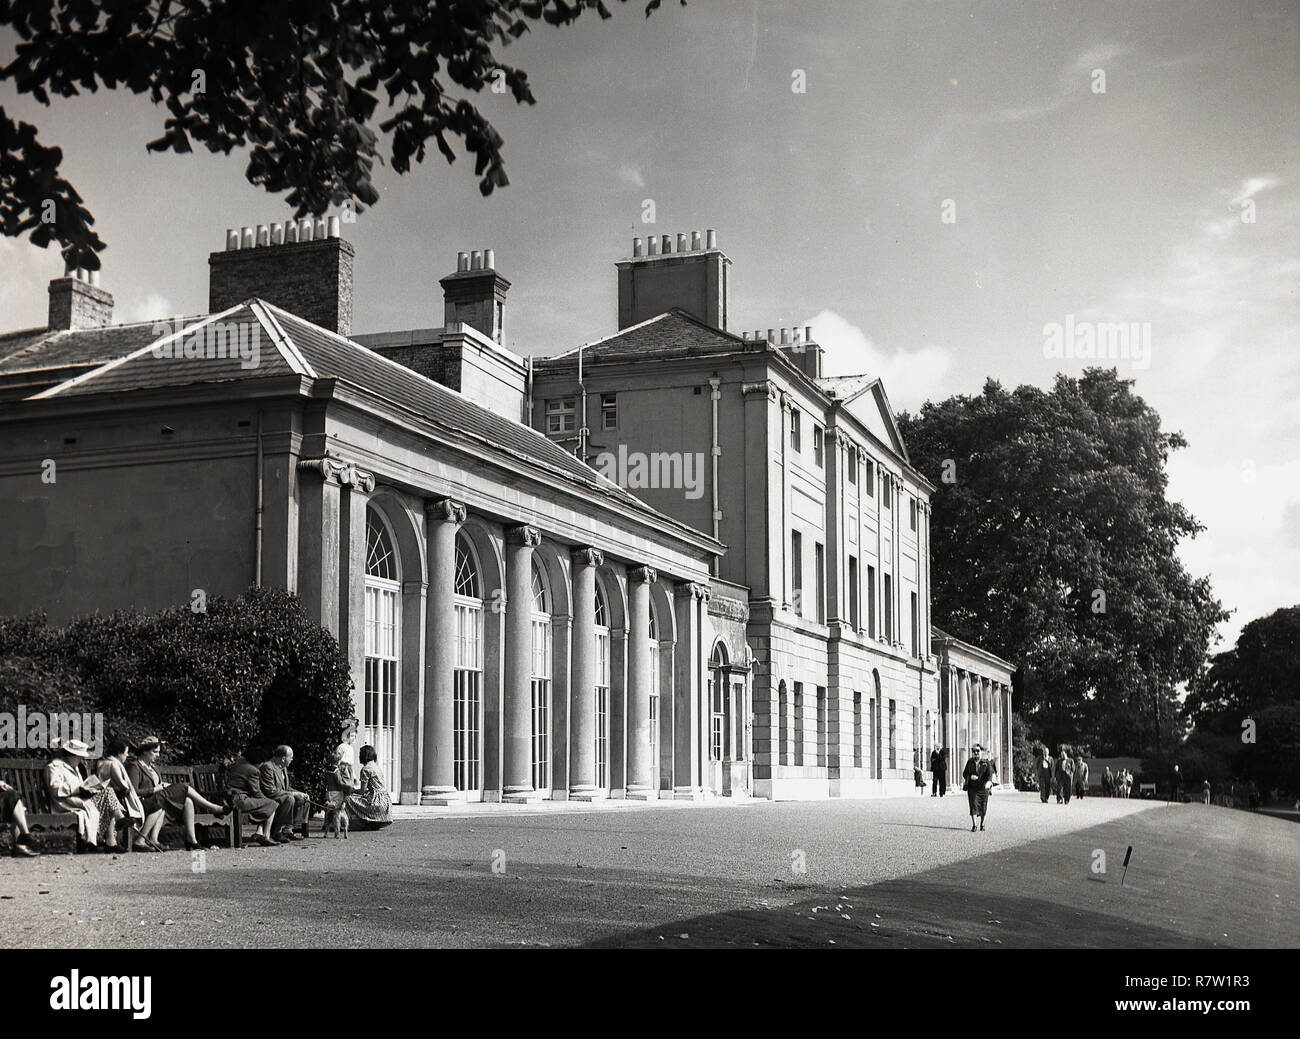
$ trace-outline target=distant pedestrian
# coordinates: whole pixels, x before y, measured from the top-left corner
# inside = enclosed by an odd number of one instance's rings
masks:
[[[1207,777],[1203,783],[1202,796],[1203,794],[1203,802],[1206,806],[1211,804],[1211,785]]]
[[[964,788],[968,794],[968,800],[973,833],[976,829],[976,817],[979,821],[978,829],[982,831],[985,827],[985,819],[989,797],[997,778],[996,767],[988,757],[985,749],[976,743],[972,749],[972,755],[963,770]]]
[[[1052,791],[1054,768],[1046,746],[1041,749],[1041,753],[1036,765],[1036,775],[1042,804],[1047,803]]]
[[[1060,753],[1056,766],[1057,796],[1058,802],[1068,804],[1073,790],[1074,765],[1063,747]]]
[[[1089,774],[1089,767],[1086,761],[1080,756],[1075,759],[1075,793],[1079,798],[1083,798],[1086,792]]]
[[[1101,781],[1103,796],[1110,797],[1114,795],[1115,778],[1111,770],[1109,765],[1105,766]]]
[[[943,754],[939,748],[935,748],[930,755],[930,766],[932,774],[932,789],[931,796],[941,796],[946,790],[946,762]]]

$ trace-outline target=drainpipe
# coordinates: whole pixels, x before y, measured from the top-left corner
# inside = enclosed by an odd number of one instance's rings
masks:
[[[526,394],[525,398],[526,416],[526,424],[532,427],[534,422],[534,378],[533,355],[528,355],[526,359]]]
[[[580,460],[585,463],[588,431],[587,426],[587,395],[583,375],[583,347],[579,345],[578,354],[578,381],[581,398],[581,415],[578,439],[578,452]]]
[[[712,531],[715,540],[720,540],[720,523],[722,516],[720,505],[718,474],[721,451],[719,439],[719,422],[720,378],[714,374],[709,380],[711,391],[711,449],[712,503]],[[715,554],[713,565],[714,577],[720,576],[720,556]]]
[[[255,572],[254,585],[260,587],[262,583],[263,557],[263,516],[264,512],[263,445],[263,426],[264,412],[259,409],[257,421],[256,448],[256,513],[255,536]]]

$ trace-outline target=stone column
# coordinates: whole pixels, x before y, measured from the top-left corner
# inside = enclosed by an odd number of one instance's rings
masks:
[[[532,787],[532,565],[534,548],[540,544],[541,536],[536,528],[526,525],[511,529],[507,534],[506,587],[506,628],[504,700],[504,757],[503,800],[512,804],[540,800],[543,795]]]
[[[326,459],[300,460],[297,469],[300,526],[297,592],[307,616],[338,637],[340,620],[341,490],[335,470]]]
[[[704,751],[703,700],[705,693],[704,677],[707,664],[704,642],[704,625],[709,595],[708,586],[697,583],[684,583],[676,586],[674,604],[677,615],[677,649],[675,665],[674,800],[699,800],[703,798]]]
[[[426,617],[426,656],[424,729],[422,745],[421,804],[443,805],[463,800],[463,795],[454,788],[454,660],[455,637],[454,590],[456,534],[467,515],[465,506],[449,498],[425,503],[429,578]]]
[[[375,481],[372,475],[348,466],[338,476],[343,488],[340,505],[340,547],[341,553],[339,599],[340,607],[339,640],[348,657],[353,684],[354,715],[364,724],[365,678],[365,576],[367,556],[367,511],[369,495],[374,490]]]
[[[651,654],[658,651],[649,640],[650,614],[650,587],[657,579],[657,572],[648,566],[628,570],[629,602],[627,691],[628,740],[627,753],[627,798],[632,799],[656,799],[658,794],[657,763],[650,760],[650,704],[652,673]]]
[[[603,552],[594,548],[581,548],[572,553],[573,630],[572,641],[570,731],[570,799],[589,800],[604,796],[605,792],[597,789],[595,781],[595,747],[596,727],[595,704],[596,668],[595,645],[595,591],[596,569],[603,564]]]

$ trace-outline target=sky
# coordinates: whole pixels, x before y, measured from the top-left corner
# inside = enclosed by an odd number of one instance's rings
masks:
[[[1300,7],[1276,2],[863,2],[859,0],[694,0],[684,9],[669,0],[648,20],[638,0],[565,29],[542,25],[500,55],[527,70],[538,104],[528,107],[486,92],[475,99],[504,137],[509,187],[481,198],[468,156],[449,166],[435,153],[406,177],[378,167],[379,203],[342,229],[355,246],[354,333],[441,325],[440,277],[454,270],[457,250],[495,248],[497,268],[509,281],[505,344],[522,353],[553,353],[616,331],[615,261],[630,255],[632,237],[713,228],[731,261],[731,330],[812,325],[830,375],[862,371],[880,375],[896,408],[980,391],[986,379],[1050,387],[1055,374],[1111,363],[1191,446],[1171,458],[1169,491],[1208,528],[1179,551],[1190,573],[1207,576],[1233,617],[1220,628],[1226,649],[1247,621],[1300,601],[1300,74]],[[101,92],[43,107],[4,88],[3,104],[65,150],[64,171],[91,208],[106,243],[102,285],[115,294],[119,321],[204,311],[208,253],[223,248],[226,228],[287,219],[289,207],[244,180],[245,155],[149,155],[144,144],[160,134],[164,113],[142,98]],[[45,325],[47,280],[63,273],[58,252],[0,238],[0,330]],[[1049,348],[1050,329],[1087,332],[1116,322],[1133,331],[1134,350],[1100,361]],[[0,62],[12,55],[13,37],[0,37]]]

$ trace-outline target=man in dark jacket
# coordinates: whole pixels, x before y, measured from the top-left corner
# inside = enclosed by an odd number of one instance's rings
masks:
[[[967,792],[973,833],[976,829],[976,816],[979,821],[978,829],[982,831],[986,827],[984,823],[989,797],[997,778],[996,766],[987,756],[987,752],[978,743],[972,747],[972,755],[963,770],[964,788]]]
[[[292,787],[288,770],[293,760],[293,749],[286,745],[276,747],[274,755],[262,764],[260,769],[262,789],[265,795],[283,804],[287,801],[291,807],[291,826],[282,827],[275,835],[279,841],[305,839],[307,834],[307,821],[310,810],[310,801],[307,794]]]
[[[944,796],[946,792],[946,759],[939,748],[935,748],[930,757],[930,768],[932,772],[932,796]]]
[[[258,830],[254,837],[259,843],[269,846],[280,843],[272,837],[273,827],[277,831],[291,825],[293,806],[291,801],[283,803],[266,796],[261,785],[261,769],[242,756],[231,763],[226,772],[226,782],[232,807],[258,824]]]
[[[1060,753],[1056,766],[1057,798],[1059,803],[1069,804],[1073,788],[1074,776],[1074,763],[1063,748]]]
[[[1047,747],[1043,746],[1036,764],[1036,775],[1041,802],[1047,804],[1053,787],[1054,766]]]

